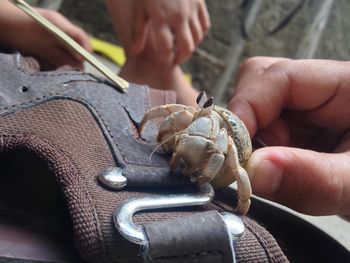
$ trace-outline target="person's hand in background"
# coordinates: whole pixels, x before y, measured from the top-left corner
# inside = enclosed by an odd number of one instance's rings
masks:
[[[251,178],[253,193],[288,206],[300,212],[316,215],[336,214],[341,215],[350,215],[350,84],[350,62],[319,60],[292,60],[280,58],[256,57],[248,60],[241,66],[235,95],[227,107],[239,116],[245,123],[252,137],[256,136],[269,146],[257,150],[253,153],[247,165],[247,169]]]
[[[127,60],[123,68],[121,69],[120,76],[132,82],[149,85],[153,88],[160,89],[170,89],[176,91],[180,102],[186,104],[194,104],[198,94],[185,79],[182,71],[179,65],[191,56],[195,48],[202,40],[208,31],[210,26],[210,20],[204,0],[107,0],[107,6],[111,14],[112,20],[121,42],[126,52]]]
[[[5,1],[2,5],[0,11],[0,29],[1,27],[0,45],[4,47],[17,50],[23,54],[37,57],[40,61],[44,61],[54,67],[58,67],[64,65],[70,65],[78,69],[83,69],[83,58],[67,47],[50,33],[43,28],[29,16],[10,3],[9,1]],[[91,52],[91,48],[89,38],[83,30],[69,21],[62,15],[55,11],[37,8],[36,10],[47,19],[66,33],[86,49]]]
[[[145,15],[149,17],[149,25],[152,41],[156,51],[160,53],[157,59],[159,63],[168,63],[179,64],[183,63],[186,59],[190,58],[195,48],[202,40],[210,28],[210,21],[204,0],[174,0],[176,1],[160,0],[156,1],[152,0],[144,0]],[[145,46],[142,43],[142,35],[139,33],[139,38],[135,38],[136,50],[139,51]],[[143,27],[147,27],[147,19],[145,23],[138,23],[141,32]]]

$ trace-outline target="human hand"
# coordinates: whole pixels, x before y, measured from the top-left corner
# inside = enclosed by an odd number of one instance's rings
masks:
[[[74,51],[68,47],[49,33],[38,28],[37,34],[39,38],[42,37],[44,41],[41,45],[44,51],[42,56],[54,66],[70,65],[78,69],[83,70],[83,66],[84,58],[79,54]],[[92,53],[92,48],[90,43],[90,39],[86,32],[81,28],[73,24],[66,18],[58,12],[50,10],[37,8],[36,10],[43,16],[48,20],[55,25],[88,51]]]
[[[321,60],[292,60],[280,58],[258,57],[247,60],[240,69],[236,93],[227,107],[240,117],[246,125],[252,137],[256,136],[270,146],[256,150],[252,155],[247,165],[247,169],[250,176],[254,193],[269,199],[283,204],[303,213],[318,215],[332,214],[345,215],[350,215],[350,106],[350,62],[344,62]]]
[[[210,18],[204,0],[178,0],[174,1],[164,0],[144,0],[144,2],[146,13],[150,18],[150,29],[152,31],[152,41],[155,48],[159,53],[159,62],[167,63],[180,64],[191,56],[195,48],[202,40],[204,36],[208,31],[210,27]],[[146,25],[141,23],[137,26],[142,27]],[[142,43],[137,38],[135,43]]]
[[[10,48],[18,50],[25,54],[35,56],[40,60],[44,61],[52,66],[56,67],[64,65],[70,65],[78,69],[83,69],[83,58],[54,37],[54,36],[39,25],[31,18],[8,2],[7,0],[0,11],[0,27],[4,28],[0,40],[2,44]],[[36,10],[47,19],[61,29],[86,49],[91,51],[91,48],[87,34],[80,28],[74,25],[58,12],[37,8]]]
[[[120,38],[126,51],[129,56],[133,56],[140,55],[149,59],[155,60],[160,64],[168,65],[180,64],[190,57],[196,46],[203,38],[210,28],[210,18],[204,0],[148,0],[138,1],[110,0],[107,3]]]

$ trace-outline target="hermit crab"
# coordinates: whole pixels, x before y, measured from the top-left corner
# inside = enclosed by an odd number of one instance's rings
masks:
[[[150,120],[158,118],[162,118],[158,131],[157,141],[161,144],[163,150],[172,154],[170,165],[172,169],[179,169],[184,176],[190,176],[191,180],[196,183],[201,184],[209,182],[216,188],[224,187],[229,185],[236,180],[237,181],[238,199],[237,211],[242,214],[246,214],[250,205],[251,188],[249,178],[244,168],[249,157],[252,151],[252,147],[249,134],[243,122],[234,114],[228,110],[214,105],[213,98],[207,99],[206,95],[203,91],[197,98],[197,103],[198,107],[187,106],[179,104],[170,104],[158,106],[150,109],[146,112],[140,124],[139,132],[141,132],[146,123]]]

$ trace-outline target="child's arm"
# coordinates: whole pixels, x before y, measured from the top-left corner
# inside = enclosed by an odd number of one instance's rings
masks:
[[[38,57],[38,58],[47,62],[55,67],[68,64],[79,69],[82,69],[83,58],[73,52],[39,25],[31,18],[8,1],[2,1],[0,11],[0,46],[17,50],[22,53]],[[91,50],[87,34],[80,28],[74,25],[63,16],[57,12],[38,8],[37,11],[46,18],[53,23],[70,36],[85,48]]]

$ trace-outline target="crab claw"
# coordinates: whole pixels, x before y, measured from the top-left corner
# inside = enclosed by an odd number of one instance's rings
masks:
[[[207,100],[207,97],[205,92],[203,90],[198,96],[196,100],[196,102],[200,108],[203,108],[204,105]]]

